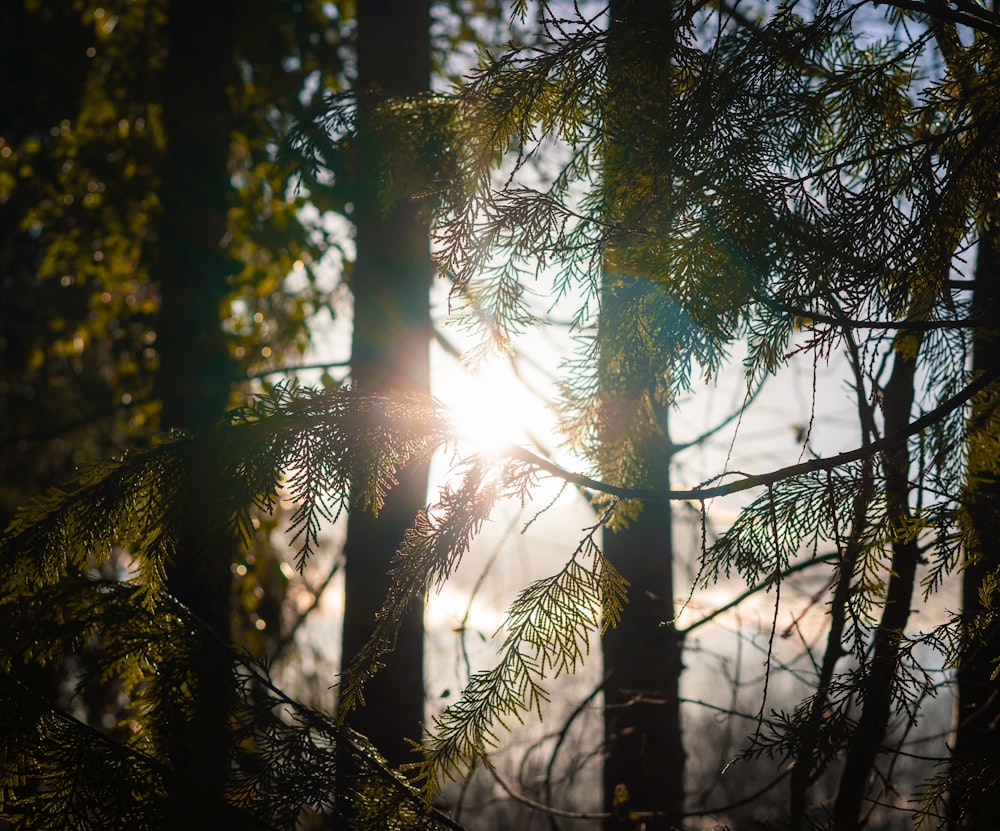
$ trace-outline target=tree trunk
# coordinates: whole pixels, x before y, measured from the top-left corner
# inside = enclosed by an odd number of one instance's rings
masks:
[[[684,804],[684,764],[678,688],[681,671],[681,639],[673,625],[672,520],[669,506],[646,506],[625,527],[604,533],[603,554],[631,584],[629,600],[617,628],[608,630],[602,642],[605,677],[604,760],[603,785],[605,809],[613,815],[604,827],[618,829],[635,825],[633,811],[642,814],[646,829],[666,829],[681,823]],[[662,377],[638,389],[621,369],[624,362],[647,370],[657,362],[642,338],[631,330],[636,306],[655,285],[657,274],[630,272],[626,244],[613,239],[605,252],[601,293],[600,416],[599,434],[605,456],[629,456],[629,464],[611,458],[606,473],[622,480],[615,483],[632,487],[669,489],[671,452]],[[615,0],[610,7],[606,125],[609,141],[605,162],[606,217],[611,225],[636,221],[615,197],[630,169],[629,155],[645,145],[643,132],[657,128],[644,111],[651,95],[668,94],[671,44],[670,4],[655,0]],[[639,89],[623,70],[627,66],[650,79],[651,87]]]
[[[350,283],[355,301],[351,375],[359,387],[369,392],[414,391],[429,394],[430,288],[434,271],[429,251],[428,223],[419,205],[402,192],[385,193],[385,171],[392,169],[398,180],[408,178],[377,128],[377,107],[391,97],[419,94],[428,91],[431,67],[430,16],[428,0],[371,0],[358,4],[358,127],[354,218],[356,226],[357,257]],[[343,659],[345,666],[372,634],[376,615],[389,589],[388,569],[398,547],[419,508],[426,503],[427,465],[415,465],[405,471],[377,517],[357,510],[350,515],[345,552],[345,595]],[[399,631],[395,651],[384,668],[365,686],[366,707],[350,714],[349,724],[367,736],[393,765],[414,759],[406,739],[419,739],[423,712],[423,605],[410,609]]]
[[[228,288],[230,268],[224,249],[230,186],[228,168],[230,141],[229,88],[235,80],[234,43],[238,6],[229,0],[206,4],[195,0],[175,0],[169,5],[166,35],[169,50],[161,91],[166,148],[151,271],[161,291],[156,340],[160,359],[155,388],[161,404],[161,429],[181,429],[203,439],[227,408],[233,376],[219,309]],[[209,469],[184,471],[176,553],[168,574],[168,588],[218,639],[230,640],[231,565],[237,545]],[[232,672],[218,665],[218,647],[203,635],[191,656],[191,701],[184,707],[180,690],[162,690],[162,699],[173,702],[168,752],[178,773],[209,793],[221,793],[226,776],[227,716],[233,694]]]
[[[858,827],[872,772],[884,739],[891,714],[892,698],[900,656],[899,643],[908,621],[919,555],[918,541],[911,533],[908,479],[911,464],[905,439],[881,455],[885,479],[886,517],[893,534],[891,567],[883,613],[875,634],[873,657],[867,668],[862,685],[862,711],[849,745],[834,807],[834,826],[837,831],[855,831]],[[901,335],[896,338],[914,337],[917,341],[896,350],[891,377],[884,390],[885,435],[899,434],[908,424],[914,396],[914,379],[919,336]]]
[[[629,827],[628,811],[654,812],[657,817],[645,821],[647,829],[666,829],[680,823],[684,804],[683,774],[684,762],[678,689],[681,671],[681,640],[673,626],[673,597],[671,519],[669,507],[647,507],[626,529],[604,535],[604,554],[631,584],[629,602],[617,627],[609,630],[602,641],[605,673],[604,698],[605,753],[603,779],[606,809],[616,816],[606,824],[606,828]],[[668,458],[661,459],[663,475],[655,487],[668,488]]]
[[[966,493],[967,531],[971,540],[963,568],[963,628],[968,638],[958,665],[956,733],[950,768],[955,777],[949,804],[950,829],[1000,830],[1000,682],[992,677],[996,667],[995,660],[1000,651],[1000,625],[994,622],[983,630],[976,632],[975,617],[984,610],[978,593],[985,579],[1000,568],[1000,472],[995,452],[998,418],[995,411],[997,391],[996,383],[973,401]],[[972,315],[977,320],[997,321],[1000,307],[1000,227],[1000,204],[996,204],[979,241]],[[973,373],[980,374],[1000,366],[1000,334],[995,324],[978,328],[973,332]],[[996,599],[989,609],[996,613]]]

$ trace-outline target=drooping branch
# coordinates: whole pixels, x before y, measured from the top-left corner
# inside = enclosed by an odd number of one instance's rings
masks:
[[[902,441],[918,434],[969,402],[973,397],[1000,377],[1000,368],[995,368],[977,377],[958,393],[947,399],[940,405],[892,434],[858,448],[828,457],[815,459],[781,468],[765,474],[751,475],[734,482],[717,486],[665,490],[621,487],[570,471],[519,446],[511,444],[504,451],[507,456],[523,461],[558,478],[580,487],[625,499],[641,499],[653,502],[707,500],[777,483],[790,478],[820,471],[829,471],[850,463],[868,458],[897,446]]]

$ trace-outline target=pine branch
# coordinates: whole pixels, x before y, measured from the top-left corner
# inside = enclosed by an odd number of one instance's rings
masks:
[[[955,2],[956,9],[949,8],[944,2],[920,2],[920,0],[876,0],[880,3],[902,9],[916,11],[931,17],[935,17],[963,25],[982,32],[995,38],[1000,38],[1000,16],[986,8],[970,2]]]
[[[75,479],[49,491],[20,509],[0,542],[0,561],[6,565],[1,580],[4,601],[56,584],[66,574],[78,574],[106,562],[115,546],[130,552],[137,573],[133,582],[150,598],[164,590],[166,564],[173,556],[177,529],[191,522],[178,496],[190,481],[199,481],[206,493],[218,495],[218,502],[199,506],[202,520],[233,524],[247,539],[252,510],[271,511],[283,484],[296,506],[290,522],[301,568],[316,547],[321,526],[349,507],[377,512],[399,469],[415,458],[424,458],[451,438],[448,414],[434,401],[416,396],[370,396],[345,387],[327,391],[279,387],[271,394],[260,396],[206,436],[166,435],[155,447],[113,461],[83,468]]]
[[[12,736],[11,728],[22,735],[21,751],[5,757],[0,767],[0,789],[7,792],[0,804],[0,818],[15,822],[19,828],[44,830],[59,826],[77,829],[104,828],[159,829],[165,817],[197,816],[199,822],[234,829],[277,831],[277,827],[245,810],[201,789],[197,783],[180,779],[172,769],[153,756],[121,744],[54,705],[12,678],[0,678],[0,710],[4,715],[4,736]],[[186,793],[184,806],[168,805],[166,793]],[[162,788],[165,780],[181,786],[181,790]],[[33,782],[38,788],[24,787]]]

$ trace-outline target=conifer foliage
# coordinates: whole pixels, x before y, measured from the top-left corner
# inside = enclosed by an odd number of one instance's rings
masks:
[[[248,540],[252,535],[251,512],[274,508],[281,489],[296,506],[290,522],[302,565],[314,549],[321,519],[331,520],[351,502],[357,510],[377,512],[402,466],[425,457],[449,435],[447,417],[431,402],[419,399],[363,396],[348,388],[326,393],[280,389],[236,413],[207,437],[170,436],[151,450],[85,469],[77,478],[22,508],[2,541],[3,602],[17,605],[19,627],[3,647],[4,670],[23,662],[57,663],[83,645],[98,646],[100,657],[78,688],[115,678],[128,704],[121,737],[106,736],[56,709],[13,680],[4,684],[3,818],[37,828],[173,827],[193,818],[209,827],[214,816],[222,827],[294,828],[304,812],[332,813],[347,792],[353,828],[384,828],[390,816],[404,828],[442,827],[441,823],[403,782],[392,777],[374,749],[329,717],[298,705],[271,685],[264,668],[234,657],[229,644],[167,595],[165,575],[188,518],[176,510],[190,484],[210,475],[219,501],[202,509]],[[195,718],[231,724],[226,800],[191,787],[171,767],[167,752],[175,732]],[[207,713],[187,695],[223,671],[231,694],[223,711]],[[107,583],[88,576],[116,547],[129,551],[131,562],[126,580]]]
[[[157,822],[215,815],[252,827],[292,828],[304,812],[337,813],[353,827],[366,828],[447,826],[403,780],[396,779],[366,740],[322,714],[297,704],[271,685],[264,668],[233,656],[228,645],[166,593],[165,574],[187,517],[175,510],[189,481],[211,476],[219,501],[203,509],[250,541],[253,511],[271,511],[281,497],[295,504],[289,523],[301,566],[314,550],[321,521],[333,521],[345,509],[377,513],[405,465],[419,463],[452,438],[449,415],[433,401],[415,396],[366,395],[346,387],[324,392],[281,388],[259,398],[204,437],[173,436],[147,451],[87,468],[77,478],[22,507],[2,541],[3,597],[17,608],[20,627],[2,650],[5,670],[20,662],[57,663],[83,644],[98,645],[101,658],[77,686],[117,679],[128,702],[123,743],[71,718],[13,681],[5,685],[6,742],[21,751],[4,757],[5,816],[15,822],[31,816],[43,828],[60,816],[72,827],[101,827],[116,810],[135,816],[135,827],[162,827]],[[422,771],[428,793],[484,752],[505,717],[536,707],[546,694],[541,682],[548,674],[572,671],[583,657],[588,631],[619,615],[626,588],[588,536],[562,572],[528,588],[514,604],[501,665],[472,683],[457,708],[443,716]],[[422,601],[425,585],[446,580],[499,499],[522,499],[538,474],[534,461],[472,458],[461,483],[421,515],[401,547],[380,626],[344,688],[343,707],[362,703],[364,683],[389,651],[402,609]],[[178,799],[177,776],[164,755],[174,730],[191,719],[208,717],[230,724],[230,758],[225,803],[204,792],[196,803]],[[177,691],[196,688],[220,672],[230,672],[231,698],[223,712],[206,713]],[[117,547],[131,553],[128,579],[109,583],[87,575]],[[93,758],[104,754],[128,774],[113,777],[114,766],[95,771]],[[63,766],[81,778],[63,778]]]
[[[997,690],[982,650],[996,647],[998,577],[992,543],[998,463],[995,274],[1000,142],[1000,17],[986,6],[890,0],[884,4],[822,2],[762,5],[753,19],[725,3],[674,4],[668,20],[626,22],[647,53],[669,55],[668,71],[616,55],[614,84],[627,83],[640,100],[626,136],[606,120],[611,42],[603,8],[540,2],[537,41],[485,60],[457,94],[385,103],[414,132],[410,147],[451,156],[423,186],[435,197],[439,267],[453,281],[455,304],[491,345],[506,349],[516,333],[539,322],[527,299],[537,274],[554,274],[557,293],[579,296],[580,353],[564,369],[564,423],[569,441],[592,462],[594,476],[568,471],[521,448],[465,455],[459,474],[417,514],[392,565],[392,583],[371,639],[345,673],[341,706],[362,705],[366,684],[389,659],[402,612],[451,575],[500,501],[525,501],[542,477],[554,477],[593,492],[600,514],[554,575],[524,588],[510,608],[498,656],[430,726],[415,770],[425,798],[487,755],[501,728],[546,700],[546,680],[578,666],[589,634],[617,624],[632,587],[601,551],[599,531],[635,523],[642,511],[685,499],[705,514],[709,499],[751,489],[755,497],[714,544],[704,535],[697,587],[734,575],[775,592],[776,611],[784,575],[808,562],[829,571],[825,645],[813,664],[810,695],[788,712],[769,712],[764,701],[744,753],[789,763],[787,824],[857,829],[892,789],[893,727],[919,718],[922,698],[938,689],[924,655],[961,670],[960,697]],[[425,396],[366,393],[363,386],[317,391],[287,387],[262,395],[209,432],[168,435],[151,448],[91,467],[21,509],[0,543],[0,596],[20,628],[0,646],[2,665],[57,662],[82,647],[100,652],[79,687],[115,679],[128,706],[122,723],[99,733],[10,680],[2,682],[0,817],[30,827],[174,827],[191,815],[222,826],[290,828],[318,813],[359,828],[448,827],[361,737],[279,692],[263,668],[239,656],[168,594],[165,573],[191,527],[189,486],[207,496],[199,520],[225,524],[249,545],[253,517],[288,499],[300,567],[315,551],[320,525],[345,510],[378,512],[403,471],[453,441],[447,413]],[[699,379],[714,377],[739,347],[748,390],[801,354],[819,364],[837,349],[845,355],[858,423],[856,448],[755,475],[730,473],[684,491],[642,485],[649,452],[643,420],[612,430],[602,396],[614,369],[621,395],[664,409]],[[919,818],[978,828],[991,821],[987,797],[1000,780],[996,754],[964,733],[963,756],[923,789]],[[171,735],[198,718],[227,726],[225,789],[180,801]],[[911,606],[963,578],[965,608],[925,631],[913,625]],[[328,137],[305,125],[293,145],[319,166],[352,138],[347,117],[344,135]],[[188,709],[190,693],[222,671],[229,694],[214,713]],[[601,326],[602,281],[611,266],[626,275],[612,326]],[[115,550],[127,552],[129,567],[118,581],[98,580],[92,570]],[[831,769],[838,784],[832,806],[819,805],[812,788]],[[970,276],[966,262],[977,247],[978,270]]]
[[[536,43],[493,59],[472,77],[457,100],[466,162],[475,184],[449,190],[440,235],[441,264],[499,347],[534,318],[519,299],[543,269],[559,290],[585,297],[577,322],[590,339],[564,375],[566,430],[607,484],[619,488],[647,463],[644,417],[607,427],[607,366],[615,367],[624,398],[669,403],[700,378],[712,379],[739,348],[749,391],[797,355],[819,365],[836,349],[847,357],[858,422],[857,450],[757,476],[731,474],[670,497],[699,501],[749,487],[761,492],[717,543],[702,550],[701,585],[735,573],[780,592],[783,573],[828,545],[837,549],[826,653],[816,660],[815,694],[793,712],[769,717],[765,706],[747,752],[792,760],[788,815],[792,828],[822,819],[808,792],[824,769],[838,765],[839,784],[831,823],[837,828],[856,828],[880,798],[876,778],[894,726],[918,717],[922,697],[938,689],[917,653],[931,647],[945,666],[994,637],[992,577],[966,591],[966,616],[921,633],[910,618],[919,591],[927,599],[966,566],[995,561],[972,528],[987,528],[998,506],[982,507],[997,470],[989,451],[997,366],[981,359],[996,335],[990,266],[999,171],[996,84],[1000,70],[996,12],[974,3],[957,11],[923,3],[764,3],[751,14],[728,4],[677,4],[666,19],[643,17],[641,2],[624,2],[610,27],[599,11],[542,4],[543,29]],[[598,291],[610,268],[630,301],[608,326],[606,297]],[[628,27],[637,52],[659,54],[659,63],[614,54],[616,28]],[[981,795],[998,772],[991,756],[967,763]],[[605,102],[625,77],[631,109],[627,123],[612,120],[618,100]],[[929,818],[947,796],[946,777],[925,791]],[[612,515],[615,524],[635,522],[639,505],[626,499]],[[979,702],[996,683],[980,671],[971,689]],[[977,247],[980,267],[972,281],[966,254]],[[656,489],[636,494],[649,509]],[[549,166],[534,163],[558,146]],[[979,358],[968,372],[972,340]]]

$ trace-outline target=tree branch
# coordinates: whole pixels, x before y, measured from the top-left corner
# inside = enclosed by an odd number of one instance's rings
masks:
[[[765,487],[790,478],[819,471],[832,470],[849,463],[867,458],[884,451],[920,432],[969,402],[973,397],[1000,377],[1000,366],[981,375],[956,394],[937,407],[911,422],[902,430],[861,447],[826,458],[817,458],[759,475],[749,475],[740,480],[722,485],[679,490],[662,490],[623,487],[603,482],[565,469],[525,448],[511,444],[503,451],[504,455],[527,463],[558,478],[580,487],[626,499],[641,499],[653,502],[684,500],[700,501],[728,495],[759,487]]]
[[[248,374],[245,378],[238,378],[237,381],[252,380],[258,380],[271,375],[284,374],[290,374],[301,371],[321,369],[325,370],[336,368],[349,368],[351,364],[350,361],[343,361],[335,362],[325,361],[316,363],[299,365],[292,365],[277,367],[252,374]]]
[[[767,589],[777,581],[779,574],[773,574],[766,579],[747,589],[731,601],[717,608],[704,617],[683,628],[676,629],[679,636],[683,637],[739,605],[754,594]],[[789,567],[780,573],[780,580],[819,564],[833,562],[839,559],[839,552],[832,552],[806,560]]]
[[[970,3],[956,2],[955,5],[965,11],[954,10],[945,6],[944,3],[927,3],[916,0],[876,0],[875,5],[883,4],[897,8],[911,10],[973,28],[1000,39],[1000,25],[990,19],[993,15],[989,15],[988,10]]]

